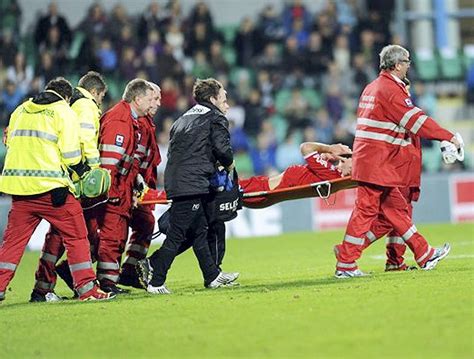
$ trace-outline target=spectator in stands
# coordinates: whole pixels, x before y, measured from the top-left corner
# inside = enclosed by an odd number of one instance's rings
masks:
[[[243,128],[246,134],[251,137],[255,138],[261,130],[261,125],[263,120],[267,114],[265,108],[261,104],[261,95],[258,89],[253,88],[250,92],[248,98],[244,103],[245,116],[245,120]]]
[[[119,43],[122,39],[121,32],[123,28],[127,27],[132,28],[132,23],[130,19],[126,9],[122,4],[118,3],[113,7],[108,23],[106,27],[106,32],[107,36],[111,39],[112,43]]]
[[[325,143],[333,143],[334,124],[329,115],[327,110],[323,107],[317,111],[315,119],[315,127],[317,135],[317,141]]]
[[[185,38],[183,33],[178,23],[174,21],[169,24],[167,34],[166,32],[165,39],[166,43],[171,47],[171,52],[176,61],[183,61],[185,56],[184,57],[184,52]]]
[[[138,39],[143,46],[149,38],[149,34],[153,31],[157,31],[158,33],[162,32],[163,19],[163,15],[160,10],[160,7],[157,1],[152,1],[140,17],[138,22],[137,31]]]
[[[188,19],[189,25],[192,29],[196,24],[200,23],[204,24],[206,29],[206,33],[213,35],[215,30],[214,27],[212,16],[209,9],[208,5],[203,1],[199,1],[192,9]]]
[[[141,64],[140,58],[136,54],[134,47],[126,46],[122,50],[119,67],[119,74],[122,79],[129,81],[134,78],[136,78],[137,71]]]
[[[41,89],[51,80],[57,77],[61,74],[60,64],[54,61],[53,57],[49,51],[43,51],[40,56],[40,62],[35,72],[35,76],[39,78],[40,83],[39,89]]]
[[[288,167],[292,165],[301,164],[303,159],[301,155],[300,148],[300,143],[299,139],[300,137],[298,132],[294,130],[288,131],[284,142],[278,146],[276,153],[276,166],[279,171],[284,171]]]
[[[18,52],[15,57],[14,64],[8,67],[7,72],[7,78],[16,85],[17,88],[24,93],[27,93],[32,80],[34,75],[34,72],[31,66],[26,63],[24,54],[22,52]]]
[[[264,70],[260,70],[257,74],[257,85],[259,90],[261,94],[261,102],[263,107],[269,112],[273,111],[274,101],[273,96],[274,98],[274,88],[273,84],[271,80],[269,71]]]
[[[146,51],[148,48],[152,50],[156,57],[163,53],[163,44],[161,40],[161,36],[159,31],[155,30],[153,30],[148,33],[148,38],[145,44],[145,47],[143,51]]]
[[[291,32],[288,36],[294,36],[296,39],[298,44],[298,48],[301,50],[305,48],[307,45],[309,38],[309,34],[307,30],[304,26],[304,22],[300,17],[293,22]]]
[[[258,40],[257,33],[255,30],[253,20],[249,17],[244,17],[240,23],[239,29],[234,39],[234,46],[237,56],[236,62],[238,66],[248,67],[253,64],[253,57],[257,54]]]
[[[131,46],[136,47],[136,41],[133,34],[133,29],[130,25],[126,25],[120,29],[120,31],[119,40],[115,42],[111,42],[111,44],[114,49],[117,53],[121,53],[123,48],[127,46]]]
[[[6,1],[0,1],[0,21],[3,25],[4,29],[8,29],[12,31],[13,37],[15,41],[19,40],[20,36],[20,23],[22,12],[17,0],[10,0]]]
[[[54,62],[62,69],[67,63],[68,48],[68,44],[64,42],[60,41],[61,37],[60,30],[58,26],[51,26],[48,31],[47,36],[44,40],[40,42],[38,49],[40,55],[44,52],[49,52],[52,57]]]
[[[262,175],[269,174],[276,171],[276,143],[272,141],[272,138],[265,133],[262,132],[257,136],[256,145],[251,148],[250,153],[251,160],[253,165],[254,173],[258,175]]]
[[[286,72],[291,73],[298,69],[304,68],[304,59],[298,47],[298,40],[293,36],[289,36],[286,41],[286,45],[283,52],[283,62],[282,66],[285,68]]]
[[[144,50],[142,55],[143,59],[142,69],[146,72],[148,80],[154,83],[158,83],[161,78],[161,69],[158,68],[157,63],[157,57],[152,47],[146,47]]]
[[[291,33],[293,26],[295,20],[303,20],[303,27],[308,30],[310,23],[310,13],[306,8],[302,0],[293,0],[287,4],[283,9],[282,14],[283,24],[285,31],[287,35]]]
[[[5,87],[1,93],[1,100],[0,100],[3,104],[5,118],[8,119],[17,106],[21,103],[24,98],[26,93],[11,80],[7,80]],[[5,123],[2,125],[6,125]]]
[[[0,38],[0,58],[5,66],[9,66],[13,65],[15,56],[18,50],[17,44],[14,40],[13,33],[12,29],[8,28],[2,29],[2,34]]]
[[[344,114],[344,107],[343,98],[340,89],[337,84],[330,84],[327,91],[326,96],[325,103],[327,111],[332,122],[336,123],[341,120]]]
[[[282,62],[282,57],[278,48],[275,43],[268,43],[264,48],[263,53],[257,58],[256,63],[258,68],[267,71],[272,72],[276,72],[281,70]]]
[[[320,33],[316,31],[312,31],[309,37],[308,45],[304,53],[305,65],[305,71],[309,74],[317,77],[319,80],[323,73],[327,71],[329,63],[331,62],[331,53],[329,53],[323,49],[322,44],[322,39]]]
[[[94,3],[89,7],[88,12],[78,27],[79,30],[85,33],[87,37],[90,41],[92,46],[96,46],[99,42],[99,40],[105,37],[106,32],[107,20],[107,16],[101,4],[99,3]]]
[[[270,43],[278,43],[282,42],[285,36],[285,30],[282,22],[273,4],[267,4],[264,8],[260,14],[258,20],[256,29],[257,29],[259,39],[261,39],[262,43],[262,48]]]
[[[169,77],[165,77],[161,82],[161,106],[159,110],[159,117],[163,117],[172,116],[175,112],[177,108],[177,103],[180,95],[178,86],[176,82],[173,78]]]
[[[207,54],[209,50],[211,43],[213,39],[212,34],[208,32],[206,24],[202,22],[198,22],[191,28],[191,32],[188,37],[187,42],[185,49],[185,54],[190,57],[194,57],[197,51],[203,51]]]
[[[62,46],[66,46],[70,45],[72,33],[70,28],[65,17],[59,14],[58,9],[57,3],[53,0],[48,7],[48,12],[43,16],[39,20],[36,26],[35,33],[34,32],[35,41],[38,47],[47,37],[52,27],[57,27],[59,32],[59,44]]]
[[[117,66],[118,60],[117,54],[115,50],[112,46],[110,39],[105,38],[101,41],[100,48],[97,50],[96,55],[99,61],[99,65],[101,70],[104,74],[110,74],[114,72]]]
[[[204,79],[212,76],[213,74],[213,70],[210,64],[207,59],[206,53],[202,50],[199,50],[194,53],[193,62],[193,67],[191,71],[192,74],[197,78],[199,78]]]
[[[336,17],[334,13],[330,10],[331,11],[323,11],[316,14],[315,19],[312,30],[317,32],[321,35],[323,51],[330,53],[333,46],[336,35],[338,32],[338,26]],[[327,2],[328,6],[333,2]]]
[[[222,51],[222,43],[216,39],[211,44],[209,59],[209,63],[216,74],[223,73],[228,73],[230,69],[229,64],[225,58]]]
[[[176,60],[173,55],[173,50],[171,46],[166,43],[163,48],[163,52],[157,59],[157,66],[160,73],[160,80],[167,76],[171,77],[177,80],[181,80],[183,76],[184,71],[181,63]]]
[[[309,104],[299,88],[294,88],[291,93],[291,97],[287,104],[285,108],[284,114],[288,121],[289,126],[289,130],[294,128],[301,129],[311,124],[308,114],[309,114]]]
[[[332,57],[340,70],[342,72],[346,74],[350,71],[351,63],[351,54],[349,46],[349,42],[348,38],[345,34],[341,34],[336,37],[335,43],[332,52]]]
[[[4,87],[7,80],[7,68],[4,64],[3,60],[0,56],[0,88],[2,88]]]

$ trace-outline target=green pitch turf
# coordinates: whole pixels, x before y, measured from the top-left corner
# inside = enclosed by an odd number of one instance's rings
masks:
[[[434,271],[384,273],[384,244],[380,242],[368,249],[360,261],[362,270],[374,272],[371,277],[340,281],[332,278],[335,262],[331,248],[342,239],[342,231],[321,233],[299,233],[275,237],[229,241],[224,269],[241,271],[240,287],[205,290],[192,251],[176,258],[167,283],[173,294],[168,296],[152,296],[137,290],[112,302],[98,303],[80,303],[72,300],[60,304],[52,303],[28,304],[38,253],[26,253],[4,302],[0,304],[0,358],[167,358],[171,357],[210,358],[240,357],[245,358],[288,357],[329,358],[474,358],[473,336],[474,224],[418,226],[436,247],[447,241],[452,245],[452,252]],[[61,283],[57,289],[59,295],[69,295],[68,290]],[[414,261],[409,254],[409,264]]]

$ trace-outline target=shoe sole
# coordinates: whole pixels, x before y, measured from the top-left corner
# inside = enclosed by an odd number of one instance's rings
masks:
[[[446,251],[439,257],[428,264],[423,268],[421,269],[427,271],[434,269],[440,261],[446,257],[450,252],[451,248],[452,247],[448,246]]]

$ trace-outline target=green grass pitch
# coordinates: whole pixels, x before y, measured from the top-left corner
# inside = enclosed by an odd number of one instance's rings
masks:
[[[137,290],[112,302],[98,303],[82,303],[76,302],[28,304],[38,253],[30,252],[25,255],[5,300],[0,306],[0,358],[168,358],[172,357],[203,358],[225,358],[230,357],[253,358],[277,357],[342,358],[474,358],[473,276],[474,272],[474,224],[455,225],[419,225],[420,230],[436,247],[447,241],[453,246],[450,255],[432,271],[384,273],[384,244],[382,240],[367,250],[359,263],[362,270],[374,272],[371,277],[341,281],[333,278],[335,260],[331,248],[342,239],[342,231],[318,233],[298,233],[276,237],[229,241],[224,269],[241,271],[240,286],[215,290],[204,290],[196,261],[191,251],[175,259],[167,283],[173,294],[168,296],[152,296]],[[70,295],[65,286],[61,284],[56,288],[59,295]],[[407,253],[408,263],[413,263],[411,253]]]

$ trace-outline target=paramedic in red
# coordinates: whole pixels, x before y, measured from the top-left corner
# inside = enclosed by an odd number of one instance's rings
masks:
[[[353,150],[353,163],[352,178],[360,183],[356,191],[356,203],[347,227],[343,243],[335,247],[336,260],[336,278],[345,278],[365,275],[358,268],[356,261],[361,255],[364,248],[364,239],[380,212],[399,234],[414,254],[416,262],[422,269],[429,270],[448,254],[450,248],[448,244],[441,248],[432,248],[412,223],[407,202],[401,191],[420,179],[418,171],[411,171],[410,167],[418,160],[413,156],[413,146],[411,135],[429,139],[450,141],[458,147],[460,145],[452,133],[442,128],[419,108],[413,105],[402,80],[406,77],[410,65],[409,52],[400,45],[388,45],[380,52],[380,75],[364,89],[359,101],[357,117],[357,126]]]
[[[153,214],[154,205],[139,205],[133,209],[130,225],[132,232],[129,242],[127,246],[126,255],[122,267],[119,283],[122,285],[143,288],[139,281],[135,268],[137,261],[145,258],[149,248],[155,224],[155,218]],[[151,109],[146,116],[140,117],[138,121],[140,129],[141,137],[137,150],[140,164],[140,168],[139,173],[148,187],[156,190],[157,184],[157,168],[161,161],[161,157],[156,138],[156,131],[153,119],[156,114],[161,103],[161,90],[159,86],[150,82],[150,84],[154,91]]]
[[[98,217],[99,235],[99,246],[97,254],[97,278],[103,291],[118,293],[124,292],[116,286],[119,278],[121,255],[123,253],[128,234],[128,228],[132,210],[133,198],[133,189],[139,170],[138,154],[137,150],[141,135],[139,129],[138,118],[144,116],[149,112],[153,98],[153,89],[148,82],[142,79],[134,79],[127,84],[121,101],[104,114],[101,119],[99,139],[99,145],[101,166],[111,171],[112,182],[109,194],[109,200]]]

